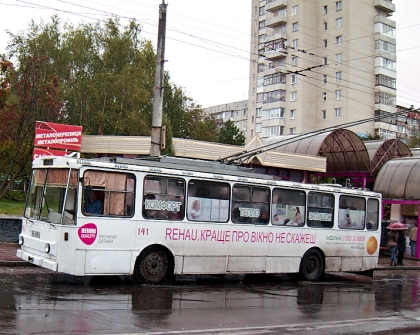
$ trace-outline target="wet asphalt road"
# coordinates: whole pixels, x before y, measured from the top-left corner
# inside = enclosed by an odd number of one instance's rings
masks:
[[[129,277],[81,278],[58,274],[34,267],[0,268],[0,334],[245,334],[358,334],[362,333],[377,334],[420,334],[419,291],[420,272],[415,270],[403,271],[378,271],[373,278],[327,276],[325,281],[319,283],[291,282],[286,276],[260,277],[229,276],[224,279],[209,277],[178,277],[176,282],[161,286],[135,286]]]

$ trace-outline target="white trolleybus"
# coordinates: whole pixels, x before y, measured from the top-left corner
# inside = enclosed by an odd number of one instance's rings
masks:
[[[256,174],[235,166],[165,157],[157,159],[132,159],[112,158],[91,160],[67,157],[44,157],[34,161],[31,182],[19,242],[18,257],[41,267],[77,276],[112,275],[132,275],[137,282],[157,284],[178,274],[267,274],[284,273],[310,281],[317,281],[328,271],[340,271],[357,272],[372,275],[378,259],[380,235],[380,194],[365,190],[344,188],[339,185],[315,185],[277,180],[272,176]]]

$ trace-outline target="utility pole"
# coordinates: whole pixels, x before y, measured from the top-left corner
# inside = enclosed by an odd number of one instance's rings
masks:
[[[167,4],[162,0],[162,3],[159,7],[159,20],[158,37],[156,59],[155,84],[154,91],[153,113],[152,118],[151,145],[150,156],[161,156],[161,149],[164,149],[165,137],[164,130],[162,126],[163,92],[164,94],[164,66],[165,58],[164,60],[165,43],[166,21]]]

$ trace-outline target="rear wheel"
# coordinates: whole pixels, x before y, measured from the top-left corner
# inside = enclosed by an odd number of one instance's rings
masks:
[[[170,263],[168,255],[165,250],[159,247],[155,246],[151,246],[144,250],[140,255],[136,263],[134,274],[134,279],[138,282],[150,284],[158,284],[163,282],[163,280],[167,278],[169,273]]]
[[[313,281],[311,282],[317,281],[324,276],[324,259],[320,252],[316,249],[312,249],[307,251],[303,257],[300,266],[300,275],[302,279],[308,281]]]

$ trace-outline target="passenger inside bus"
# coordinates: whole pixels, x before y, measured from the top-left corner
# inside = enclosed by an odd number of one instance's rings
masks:
[[[92,190],[92,191],[89,198],[88,196],[86,207],[85,205],[85,214],[95,215],[96,214],[103,214],[103,202],[99,199],[101,199],[102,193],[96,190]]]
[[[257,221],[257,224],[268,224],[269,222],[269,213],[267,209],[268,208],[263,207],[260,212],[260,215]]]

